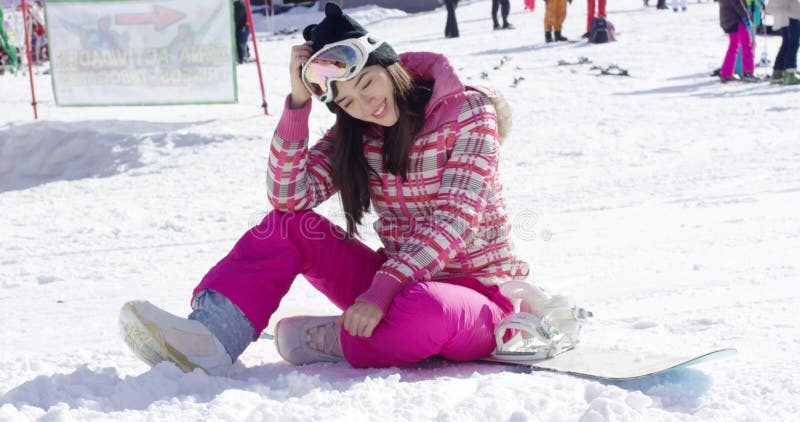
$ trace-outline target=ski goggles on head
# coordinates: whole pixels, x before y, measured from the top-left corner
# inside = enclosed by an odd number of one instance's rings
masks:
[[[325,103],[333,101],[332,83],[336,81],[345,81],[351,79],[362,70],[368,59],[369,54],[380,46],[383,42],[368,34],[363,37],[348,39],[327,45],[314,54],[303,66],[301,72],[303,84],[314,97]]]

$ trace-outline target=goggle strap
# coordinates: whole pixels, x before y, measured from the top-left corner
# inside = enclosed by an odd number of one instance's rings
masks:
[[[375,37],[371,37],[369,34],[365,36],[360,38],[367,46],[367,55],[371,54],[374,51],[383,44],[383,41]],[[371,38],[376,42],[372,43],[370,42],[370,38]]]

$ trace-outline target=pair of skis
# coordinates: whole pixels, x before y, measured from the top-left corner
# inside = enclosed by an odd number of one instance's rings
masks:
[[[630,76],[629,71],[615,64],[611,64],[605,67],[597,65],[594,65],[589,68],[590,71],[599,71],[599,76]],[[592,64],[592,61],[587,57],[582,56],[575,61],[559,60],[557,64],[559,66],[574,66],[588,64]]]

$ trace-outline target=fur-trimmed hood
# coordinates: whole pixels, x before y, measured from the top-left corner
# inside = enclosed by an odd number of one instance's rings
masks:
[[[511,132],[512,126],[512,115],[510,107],[502,92],[487,87],[477,86],[469,86],[466,88],[477,90],[485,94],[491,101],[495,109],[497,121],[498,141],[501,145]]]

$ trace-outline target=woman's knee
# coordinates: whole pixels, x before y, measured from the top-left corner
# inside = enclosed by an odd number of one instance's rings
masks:
[[[403,321],[410,324],[417,326],[421,329],[426,328],[441,327],[445,325],[447,310],[443,299],[432,283],[418,282],[410,285],[396,296],[387,314],[387,318],[391,319],[395,322]]]
[[[434,353],[453,360],[469,360],[484,357],[491,353],[494,346],[493,330],[497,322],[504,316],[504,312],[489,299],[478,292],[466,287],[445,283],[429,282],[411,284],[396,297],[387,317],[395,328],[403,327],[404,332],[413,332],[417,338],[423,338],[430,343]]]
[[[307,239],[315,239],[319,240],[331,235],[340,236],[344,237],[344,232],[324,217],[312,210],[307,210],[291,212],[286,212],[277,210],[273,210],[266,215],[259,224],[250,229],[249,234],[258,239],[265,239],[277,237],[281,239],[289,239],[299,237]]]

